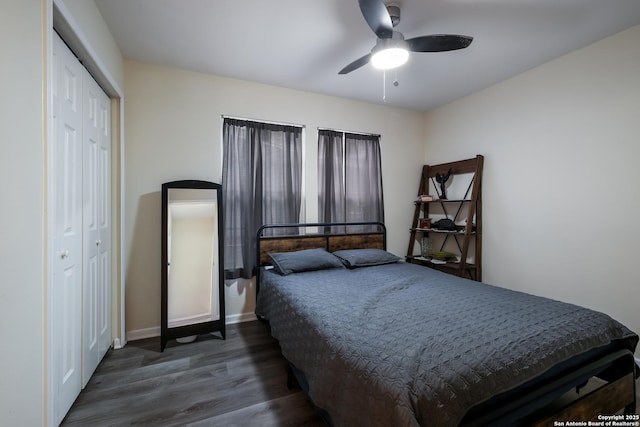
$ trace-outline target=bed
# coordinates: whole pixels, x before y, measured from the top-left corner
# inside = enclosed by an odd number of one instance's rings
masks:
[[[636,414],[635,382],[638,372],[633,356],[639,336],[605,314],[569,304],[479,283],[410,263],[386,251],[386,233],[383,223],[352,224],[296,224],[296,235],[277,236],[284,226],[263,226],[256,235],[256,254],[258,267],[256,315],[269,323],[272,335],[277,339],[295,377],[330,426],[361,426],[554,425],[554,421],[598,420],[598,416],[617,413]],[[558,408],[557,401],[569,391],[583,386],[594,376],[603,385],[567,405]]]

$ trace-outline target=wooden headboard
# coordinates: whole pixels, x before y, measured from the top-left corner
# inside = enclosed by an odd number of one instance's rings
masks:
[[[266,225],[260,227],[256,234],[256,294],[259,290],[260,267],[272,264],[268,253],[283,252],[289,252],[307,249],[323,248],[330,252],[348,249],[374,248],[386,250],[386,228],[384,224],[379,222],[354,222],[350,223],[314,223]],[[297,229],[299,234],[290,234],[273,236],[269,235],[269,230],[276,229]],[[374,231],[356,231],[364,228]],[[335,231],[337,228],[344,231]],[[310,228],[315,230],[307,232]]]

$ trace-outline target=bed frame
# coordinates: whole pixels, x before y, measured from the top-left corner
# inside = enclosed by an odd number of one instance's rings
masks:
[[[289,252],[307,249],[323,248],[330,252],[340,250],[364,248],[374,248],[386,250],[386,226],[380,222],[352,222],[350,223],[315,223],[264,225],[259,228],[256,234],[256,290],[256,297],[260,288],[260,268],[272,264],[268,253],[283,252]],[[295,229],[296,227],[301,234],[294,234],[271,236],[264,236],[269,230],[288,229]],[[357,231],[348,232],[347,228],[362,228],[363,226],[374,230],[365,232]],[[318,231],[308,232],[305,231],[313,227]],[[335,228],[342,228],[346,231],[336,232]]]
[[[543,380],[535,379],[528,383],[518,387],[505,398],[489,400],[474,407],[467,414],[460,425],[467,426],[511,426],[516,425],[539,426],[553,426],[555,421],[598,421],[598,415],[612,415],[621,411],[625,414],[636,414],[636,391],[635,380],[640,374],[631,350],[612,349],[604,354],[600,353],[585,356],[580,364]],[[316,248],[323,248],[330,252],[343,249],[370,248],[386,249],[386,229],[383,223],[358,222],[354,223],[316,223],[273,225],[264,225],[256,232],[256,269],[272,264],[268,255],[272,252],[284,252]],[[602,384],[587,393],[564,403],[567,394],[574,390],[578,393],[593,377],[606,378],[597,381]],[[268,236],[269,231],[284,228],[298,228],[299,234]],[[334,232],[336,227],[347,229],[366,225],[376,230],[369,232]],[[256,275],[256,296],[259,291],[260,270]],[[312,232],[306,232],[308,228],[318,229]],[[307,382],[303,379],[299,383]]]

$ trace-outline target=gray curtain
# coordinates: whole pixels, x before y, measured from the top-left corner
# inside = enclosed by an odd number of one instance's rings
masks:
[[[379,135],[364,135],[345,133],[328,130],[320,130],[318,144],[319,222],[348,222],[371,221],[384,222],[384,212]],[[349,232],[368,231],[376,227],[349,227]]]
[[[346,221],[373,221],[384,222],[384,212],[381,165],[381,159],[379,141],[379,137],[374,135],[361,135],[345,133],[345,181]],[[370,231],[363,228],[362,231]]]
[[[330,130],[319,130],[318,151],[318,218],[319,222],[346,222],[345,211],[344,166],[343,133]],[[334,227],[332,231],[338,232],[343,230]]]
[[[255,264],[255,234],[260,225],[269,224],[296,223],[300,222],[302,155],[302,127],[280,125],[225,118],[223,125],[223,170],[224,248],[225,278],[253,277]],[[275,229],[278,234],[293,234],[298,229]]]

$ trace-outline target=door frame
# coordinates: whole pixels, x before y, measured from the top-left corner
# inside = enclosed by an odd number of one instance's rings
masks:
[[[54,387],[52,363],[52,353],[53,302],[52,293],[53,275],[52,262],[53,258],[51,233],[53,216],[51,209],[53,205],[53,184],[50,174],[52,170],[52,154],[54,135],[52,116],[53,60],[53,33],[55,29],[76,55],[109,97],[111,101],[111,142],[112,146],[111,167],[111,225],[112,229],[111,264],[111,314],[112,346],[116,349],[122,348],[126,344],[125,311],[125,278],[124,273],[125,257],[124,190],[125,186],[124,167],[124,93],[109,71],[75,18],[63,2],[55,0],[43,0],[44,19],[43,30],[45,53],[44,85],[46,89],[45,105],[43,105],[43,119],[45,123],[46,139],[45,148],[45,193],[44,198],[46,209],[45,220],[45,249],[44,253],[45,271],[45,325],[44,385],[45,425],[51,426],[55,425],[53,405]]]

